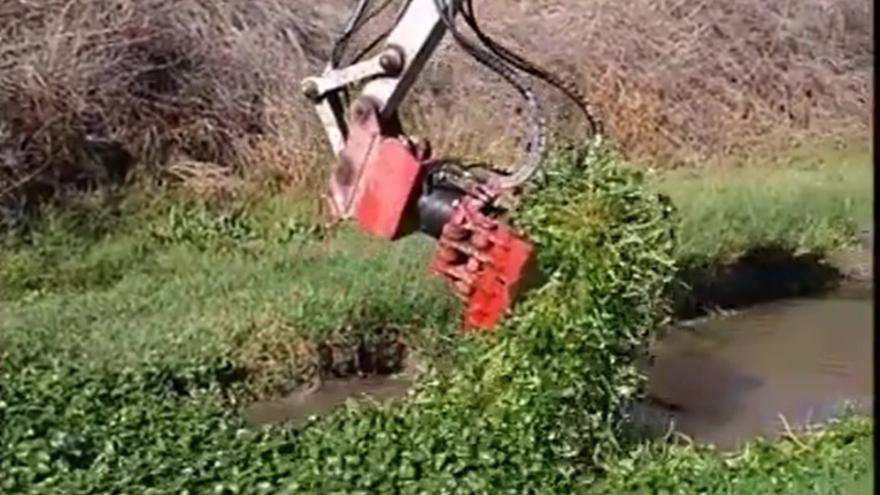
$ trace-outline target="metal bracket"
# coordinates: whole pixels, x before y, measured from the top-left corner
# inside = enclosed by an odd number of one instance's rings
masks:
[[[335,156],[339,156],[344,147],[348,133],[344,105],[339,95],[339,90],[354,83],[367,80],[360,96],[368,98],[376,104],[382,121],[395,118],[399,106],[413,85],[428,59],[438,47],[446,30],[435,0],[410,0],[398,23],[389,34],[379,55],[365,61],[340,69],[328,69],[321,76],[306,78],[302,86],[303,93],[314,101],[318,115],[324,128]],[[457,13],[459,0],[439,0],[446,6],[452,5]]]

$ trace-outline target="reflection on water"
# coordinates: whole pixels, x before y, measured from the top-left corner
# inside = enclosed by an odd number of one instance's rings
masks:
[[[782,432],[786,422],[794,429],[826,419],[847,402],[853,402],[870,409],[873,399],[872,347],[873,311],[871,299],[843,293],[838,297],[784,301],[757,307],[730,317],[707,321],[689,328],[675,330],[661,340],[656,347],[654,363],[649,373],[648,395],[660,408],[663,415],[673,420],[676,430],[700,442],[714,443],[720,447],[731,447],[742,441],[757,435],[772,435]]]

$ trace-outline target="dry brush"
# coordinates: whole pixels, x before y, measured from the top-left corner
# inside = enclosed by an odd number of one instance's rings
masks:
[[[41,3],[1,0],[0,11],[0,217],[7,225],[46,200],[104,183],[120,181],[134,170],[161,172],[210,192],[239,185],[242,173],[273,177],[288,185],[312,184],[327,157],[310,108],[297,89],[302,76],[323,66],[336,33],[350,7],[351,1],[119,0],[48,0]],[[609,133],[627,157],[659,164],[705,161],[796,138],[863,135],[870,125],[870,80],[873,61],[871,5],[867,0],[735,0],[717,3],[704,0],[534,1],[516,4],[493,0],[476,4],[487,29],[538,62],[581,83],[599,111]],[[512,125],[521,109],[505,86],[447,42],[424,75],[412,99],[409,121],[437,142],[438,148],[501,161],[516,156],[519,127]],[[548,91],[545,105],[554,122],[569,132],[579,129],[567,124],[576,117],[564,100]]]

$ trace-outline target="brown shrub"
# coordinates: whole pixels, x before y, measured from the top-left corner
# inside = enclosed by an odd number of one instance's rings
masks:
[[[193,0],[93,0],[47,1],[40,4],[3,0],[0,6],[0,199],[7,219],[54,195],[123,177],[134,163],[143,168],[193,171],[185,164],[204,163],[227,172],[239,172],[258,159],[269,166],[294,170],[307,152],[313,127],[296,90],[300,77],[326,56],[334,33],[314,23],[334,18],[332,2],[292,2],[265,0],[256,2]]]
[[[0,218],[9,221],[43,200],[91,185],[121,180],[132,167],[177,175],[204,190],[236,183],[227,176],[255,170],[292,184],[313,184],[328,157],[312,111],[297,90],[302,77],[321,68],[352,1],[258,0],[46,0],[40,3],[0,0]],[[659,163],[700,161],[742,152],[771,139],[862,133],[870,127],[870,80],[873,61],[871,7],[869,0],[701,0],[535,1],[512,6],[507,0],[476,2],[487,31],[517,46],[524,55],[580,81],[600,111],[607,132],[629,157]],[[438,150],[459,152],[481,159],[512,160],[519,151],[518,101],[500,81],[468,59],[448,39],[418,84],[407,111],[410,123],[436,142]],[[570,106],[555,93],[542,91],[555,122],[573,131]]]
[[[516,41],[522,52],[579,80],[600,111],[607,132],[631,158],[662,163],[672,161],[702,161],[744,152],[773,138],[828,136],[841,133],[862,133],[870,127],[870,88],[873,59],[872,4],[866,0],[626,0],[585,2],[581,0],[543,0],[510,9],[508,2],[477,2],[488,31]],[[483,89],[477,80],[469,85]],[[561,114],[558,107],[550,113]]]

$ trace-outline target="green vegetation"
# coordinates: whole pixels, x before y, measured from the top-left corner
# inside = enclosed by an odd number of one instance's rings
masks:
[[[872,470],[873,423],[868,419],[856,417],[844,417],[822,431],[799,438],[787,437],[775,442],[756,440],[737,452],[719,453],[710,448],[656,443],[637,449],[607,468],[607,476],[591,487],[590,493],[682,494],[727,494],[844,495],[857,495],[862,492],[850,490],[870,481]]]
[[[653,180],[655,187],[670,197],[680,212],[678,259],[698,258],[711,260],[728,259],[756,246],[778,246],[797,252],[824,253],[850,244],[858,230],[870,224],[873,210],[873,164],[870,150],[863,146],[853,146],[842,149],[814,148],[802,150],[774,163],[751,162],[743,165],[703,169],[685,168],[659,174]]]
[[[773,443],[759,442],[733,456],[664,442],[636,443],[625,434],[622,410],[638,393],[644,378],[635,369],[647,339],[670,314],[664,294],[676,271],[676,249],[671,206],[646,190],[638,173],[618,166],[610,155],[586,156],[571,154],[556,156],[544,186],[527,197],[514,218],[538,245],[549,282],[534,292],[494,336],[454,337],[458,306],[424,270],[432,245],[419,237],[391,245],[369,240],[347,229],[330,230],[315,224],[312,216],[282,200],[218,207],[181,199],[132,198],[109,214],[85,203],[71,212],[49,214],[35,233],[10,240],[0,259],[0,491],[11,493],[385,493],[743,493],[834,493],[868,472],[872,423],[848,418],[816,437]],[[320,346],[367,342],[379,348],[402,339],[424,369],[414,395],[399,403],[351,405],[298,431],[282,427],[246,430],[237,410],[250,396],[276,393],[324,365]],[[702,196],[687,194],[696,203],[681,201],[679,222],[687,227]],[[750,197],[733,191],[719,206],[732,215],[735,198]]]
[[[868,472],[852,483],[847,492],[848,494],[857,495],[867,495],[875,493],[874,480],[874,473],[872,468]]]
[[[187,360],[229,355],[233,366],[249,368],[251,380],[266,379],[265,388],[297,381],[301,371],[315,366],[318,344],[355,342],[382,332],[405,333],[408,340],[424,338],[424,349],[442,340],[456,307],[438,282],[423,275],[430,243],[418,238],[391,245],[362,237],[348,228],[331,234],[304,218],[282,216],[276,202],[268,202],[246,211],[242,205],[231,205],[218,210],[197,202],[162,203],[140,210],[141,198],[121,206],[122,217],[86,229],[70,214],[50,215],[37,235],[18,241],[4,254],[0,268],[0,312],[3,340],[27,338],[26,347],[46,347],[39,352],[58,354],[72,353],[88,365],[138,366],[140,362]]]

